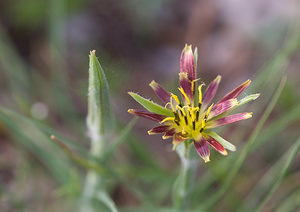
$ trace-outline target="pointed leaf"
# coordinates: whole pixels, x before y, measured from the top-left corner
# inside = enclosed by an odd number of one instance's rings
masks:
[[[88,100],[88,113],[87,122],[90,133],[93,134],[103,135],[109,133],[113,127],[113,116],[112,116],[110,100],[109,95],[109,88],[108,83],[103,70],[95,54],[95,51],[91,51],[89,57],[90,61],[89,66],[89,77]]]
[[[128,92],[136,101],[149,111],[155,113],[159,114],[173,117],[174,115],[172,111],[161,106],[137,94],[132,92]]]
[[[235,109],[253,100],[255,100],[260,96],[259,92],[258,94],[253,94],[249,95],[238,101],[238,105],[233,108]]]

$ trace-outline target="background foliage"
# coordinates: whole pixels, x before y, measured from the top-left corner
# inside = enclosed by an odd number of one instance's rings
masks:
[[[92,171],[97,173],[103,181],[105,193],[97,192],[97,198],[102,204],[92,203],[99,211],[114,211],[116,207],[121,211],[173,211],[171,197],[172,187],[180,169],[178,156],[172,150],[171,141],[164,141],[158,136],[148,136],[146,131],[154,125],[151,121],[135,120],[127,113],[127,109],[140,107],[128,96],[127,91],[140,92],[147,97],[157,100],[148,84],[154,79],[172,91],[176,90],[179,68],[179,56],[185,43],[191,43],[199,51],[198,76],[205,82],[211,81],[218,73],[223,76],[217,98],[223,96],[235,86],[249,78],[254,82],[245,93],[261,92],[261,97],[247,107],[254,115],[252,119],[222,129],[224,137],[233,142],[239,149],[225,157],[212,152],[211,163],[205,164],[199,159],[198,170],[189,202],[191,211],[296,211],[300,209],[299,159],[300,93],[299,48],[300,42],[299,17],[300,6],[298,1],[288,1],[283,4],[280,0],[235,1],[229,0],[207,1],[190,1],[168,0],[161,1],[131,0],[122,1],[44,0],[2,0],[0,5],[0,211],[73,211],[83,204],[81,198],[87,172]],[[111,110],[114,114],[116,127],[105,140],[105,155],[100,159],[89,153],[90,139],[86,126],[88,82],[89,53],[92,48],[96,50],[110,87]],[[55,135],[56,141],[51,140],[50,135]]]

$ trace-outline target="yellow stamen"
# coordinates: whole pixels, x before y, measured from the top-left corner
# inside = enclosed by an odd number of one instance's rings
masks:
[[[206,117],[208,117],[211,110],[213,106],[213,103],[207,110]]]
[[[205,123],[206,123],[204,119],[202,121],[202,126],[200,127],[204,129],[205,125]]]
[[[186,114],[184,110],[184,109],[179,107],[180,111],[182,112],[183,116],[186,116]]]
[[[168,117],[164,119],[159,123],[163,123],[169,121],[174,121],[176,119],[173,117]]]
[[[181,87],[177,89],[179,89],[179,91],[180,91],[187,101],[190,106],[190,101],[188,97],[184,91],[182,87]]]
[[[251,118],[252,116],[252,111],[251,113],[247,113],[245,116],[245,119]]]
[[[172,98],[176,101],[177,104],[180,104],[178,97],[172,93],[171,92],[170,103],[173,113],[175,110],[173,103]]]
[[[204,85],[205,84],[200,84],[202,85],[198,86],[199,96],[199,103],[202,104],[202,88]]]
[[[178,104],[180,104],[178,97],[172,93],[171,94],[171,95],[177,103]]]
[[[200,78],[193,80],[191,82],[192,87],[191,85],[191,88],[192,92],[194,92],[196,83],[199,79]]]
[[[193,112],[197,109],[195,108],[190,108],[187,110],[189,110],[192,120],[193,121],[194,121],[196,117],[195,118],[195,113]]]

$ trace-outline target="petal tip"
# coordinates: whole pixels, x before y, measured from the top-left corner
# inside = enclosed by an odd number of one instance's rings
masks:
[[[208,157],[202,157],[202,158],[206,164],[207,163],[210,162],[210,158]]]
[[[228,153],[224,148],[224,151],[220,153],[223,155],[226,156],[228,155]]]
[[[90,56],[91,56],[95,55],[96,51],[97,50],[91,50],[90,52]]]
[[[257,99],[261,94],[259,93],[255,94],[254,95],[254,99],[253,100]]]
[[[217,77],[215,79],[218,84],[221,80],[222,76],[221,75],[217,75]]]
[[[149,83],[149,86],[153,88],[153,89],[157,87],[157,83],[153,80]]]
[[[168,139],[169,138],[173,136],[169,136],[163,135],[162,138],[164,140]]]
[[[192,45],[190,44],[185,44],[185,46],[183,50],[183,52],[192,51]]]
[[[235,106],[239,104],[238,100],[235,98],[234,99],[233,98],[231,102],[233,106]]]
[[[131,114],[134,114],[133,109],[128,109],[127,112]]]
[[[250,113],[246,113],[245,118],[246,119],[252,118],[252,114],[253,114],[251,111]]]

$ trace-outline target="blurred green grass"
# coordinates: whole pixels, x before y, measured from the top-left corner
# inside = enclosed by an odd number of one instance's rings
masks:
[[[0,121],[1,150],[0,165],[0,206],[2,211],[73,211],[77,208],[82,190],[85,173],[93,167],[81,165],[70,159],[49,137],[54,133],[61,141],[81,156],[105,168],[108,172],[105,181],[109,193],[121,211],[175,211],[171,207],[171,189],[179,168],[177,159],[167,145],[154,146],[145,142],[151,140],[142,133],[148,125],[139,120],[134,132],[128,133],[133,125],[127,125],[130,116],[125,114],[129,106],[127,92],[156,78],[166,83],[173,84],[162,74],[146,70],[153,68],[149,64],[155,63],[156,58],[149,57],[148,61],[141,56],[145,49],[154,55],[160,50],[159,46],[166,45],[172,41],[174,50],[189,41],[182,35],[182,40],[177,41],[178,37],[171,37],[157,39],[159,30],[165,30],[164,25],[160,26],[155,15],[164,11],[161,7],[173,3],[167,0],[163,5],[157,1],[150,3],[150,9],[145,8],[138,2],[123,3],[125,9],[103,1],[98,2],[70,1],[50,1],[44,2],[33,0],[26,2],[18,0],[13,4],[3,3],[2,11],[7,10],[1,15],[0,44],[1,96]],[[255,74],[251,73],[243,77],[251,77],[253,83],[249,92],[262,92],[261,98],[250,106],[255,118],[246,124],[235,127],[233,134],[224,129],[230,139],[238,144],[238,151],[225,158],[214,153],[212,162],[204,166],[199,159],[199,168],[191,200],[191,210],[200,211],[204,207],[206,211],[240,211],[239,206],[245,211],[254,211],[256,206],[258,211],[299,211],[299,185],[292,176],[299,176],[299,166],[291,160],[297,155],[300,118],[298,55],[299,49],[299,35],[298,26],[291,23],[279,50]],[[99,55],[112,90],[111,96],[117,119],[117,129],[110,140],[112,143],[106,161],[100,161],[92,157],[88,152],[89,140],[86,135],[86,125],[88,74],[88,51],[95,48],[100,50]],[[94,21],[93,27],[112,17],[109,12],[115,13],[117,23],[126,12],[135,11],[130,18],[133,22],[125,22],[125,38],[115,42],[124,44],[117,52],[111,40],[106,41],[105,32],[88,31],[105,37],[98,41],[93,40],[74,47],[66,34],[68,18],[76,15],[91,16],[88,20]],[[253,146],[246,143],[270,101],[283,75],[287,75],[287,81],[272,112],[255,137]],[[41,102],[46,105],[48,112],[46,119],[36,120],[32,107],[35,102]],[[231,174],[233,170],[232,166],[238,157],[245,157],[238,166],[238,170]],[[175,25],[165,33],[183,32]],[[263,200],[256,193],[262,194],[262,190],[271,196]],[[211,78],[208,70],[202,74],[204,79]],[[267,205],[257,205],[261,200],[268,201]],[[203,65],[200,60],[199,68],[201,77]],[[146,28],[144,22],[153,24]],[[125,54],[123,49],[131,45],[132,49],[127,48]],[[184,10],[176,9],[180,15]],[[26,38],[22,38],[22,33],[27,34]],[[156,138],[155,143],[163,142]],[[170,74],[172,79],[178,76]],[[290,165],[290,169],[281,169]],[[169,64],[164,60],[164,67]],[[214,204],[207,204],[210,199]],[[230,79],[229,74],[223,77]],[[98,6],[104,9],[94,9]],[[240,156],[246,151],[246,156]],[[288,194],[288,198],[281,194]],[[10,22],[6,20],[13,17]]]

